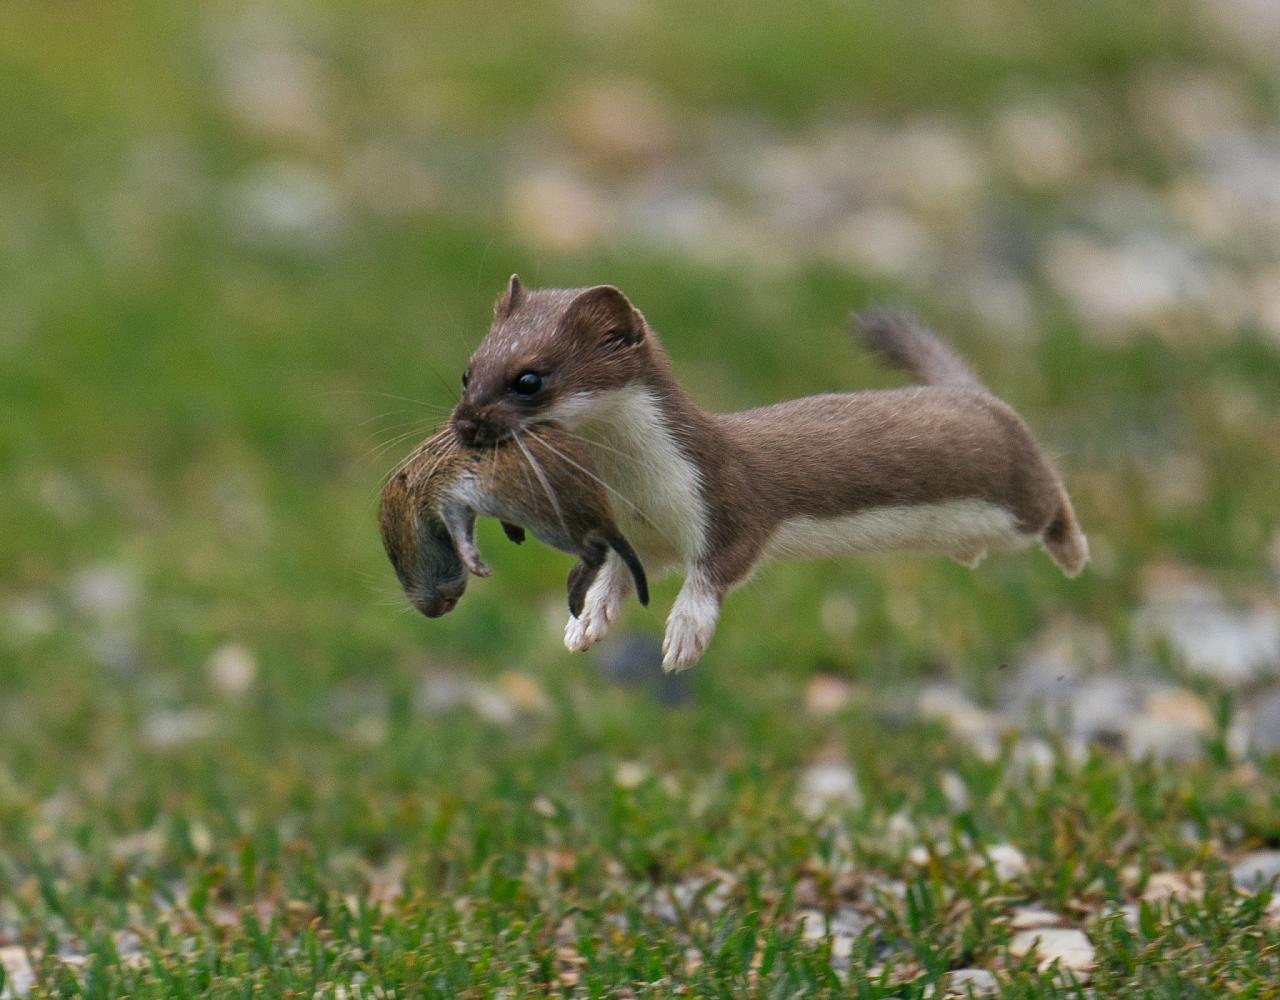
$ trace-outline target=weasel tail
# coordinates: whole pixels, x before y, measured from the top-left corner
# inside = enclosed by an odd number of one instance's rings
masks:
[[[960,388],[985,389],[967,364],[947,345],[931,332],[905,314],[882,311],[871,311],[853,315],[854,330],[860,334],[865,346],[888,366],[900,370],[923,384]]]
[[[924,384],[988,392],[964,360],[952,349],[928,329],[907,314],[876,310],[853,315],[852,327],[866,347],[888,366],[901,371]],[[1090,559],[1087,539],[1081,530],[1068,494],[1058,481],[1059,507],[1041,534],[1042,544],[1068,577],[1076,577]]]

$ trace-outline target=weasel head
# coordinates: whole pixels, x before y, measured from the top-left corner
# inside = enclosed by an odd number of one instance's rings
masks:
[[[459,441],[470,447],[489,447],[532,425],[565,419],[595,393],[626,386],[642,379],[652,366],[649,351],[651,336],[642,314],[613,286],[603,285],[585,289],[525,290],[515,274],[495,305],[493,324],[472,357],[463,378],[463,395],[453,413],[452,424]]]
[[[380,498],[379,525],[385,551],[410,602],[428,618],[437,618],[453,610],[466,588],[467,572],[451,534],[439,513],[444,496],[461,472],[461,453],[453,442],[451,433],[429,438],[384,485]]]

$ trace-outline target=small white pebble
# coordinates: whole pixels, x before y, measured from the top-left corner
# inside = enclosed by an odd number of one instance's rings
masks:
[[[990,846],[985,851],[986,856],[990,861],[998,878],[1002,881],[1009,881],[1026,876],[1029,870],[1027,859],[1024,854],[1011,844],[1004,843]]]
[[[856,808],[861,805],[862,799],[855,775],[847,764],[836,761],[823,761],[810,766],[803,774],[798,797],[801,809],[809,816],[818,816],[834,807]]]
[[[638,787],[647,780],[650,775],[650,771],[643,763],[636,761],[623,761],[616,767],[614,775],[614,781],[617,786],[625,790],[632,790]]]
[[[217,648],[211,655],[207,663],[207,672],[214,687],[222,693],[231,696],[238,696],[247,692],[256,679],[256,664],[254,656],[245,646],[235,643],[227,643]]]
[[[970,799],[967,786],[959,774],[953,771],[947,771],[942,774],[940,779],[942,790],[950,808],[956,812],[962,812],[969,807]]]
[[[1203,877],[1198,873],[1192,873],[1190,877],[1178,872],[1156,872],[1148,877],[1142,898],[1148,902],[1162,900],[1174,899],[1183,901],[1200,898],[1203,894]]]
[[[807,909],[800,912],[799,916],[801,927],[802,938],[809,941],[816,941],[824,939],[826,935],[826,917],[822,911],[814,909]]]
[[[819,674],[811,679],[805,687],[805,706],[810,715],[821,717],[828,717],[838,713],[851,703],[854,689],[848,680],[831,674]]]
[[[35,974],[25,949],[17,946],[0,947],[0,965],[4,968],[6,981],[4,989],[0,996],[6,1000],[26,997],[31,993],[36,984]]]
[[[948,973],[945,979],[945,989],[950,994],[957,994],[964,997],[987,997],[996,995],[1000,989],[994,974],[987,969],[971,968],[956,970]]]
[[[1237,888],[1247,892],[1255,892],[1263,886],[1280,877],[1280,850],[1261,850],[1246,855],[1231,869],[1231,877]]]
[[[497,679],[497,687],[519,712],[527,714],[542,714],[550,710],[551,706],[550,700],[541,684],[533,677],[517,671],[504,671]]]
[[[201,709],[190,708],[175,710],[161,710],[150,713],[143,719],[141,736],[144,743],[153,748],[164,749],[203,739],[213,734],[216,728],[216,718],[210,713]]]
[[[137,586],[132,572],[126,566],[114,564],[101,564],[80,569],[72,578],[69,586],[71,601],[79,611],[92,617],[102,619],[119,618],[132,611],[137,601]]]
[[[1016,930],[1032,929],[1056,926],[1064,922],[1064,918],[1058,913],[1038,908],[1025,907],[1016,909],[1012,913],[1009,923],[1010,928]]]
[[[1009,951],[1014,958],[1022,958],[1036,950],[1040,959],[1039,966],[1043,971],[1056,962],[1061,969],[1077,972],[1089,972],[1095,965],[1095,949],[1086,935],[1080,930],[1068,928],[1040,928],[1021,931],[1010,940]]]
[[[52,633],[57,626],[57,616],[51,603],[44,595],[37,593],[31,593],[16,596],[7,601],[5,608],[5,617],[9,632],[22,638],[33,639],[42,637]]]

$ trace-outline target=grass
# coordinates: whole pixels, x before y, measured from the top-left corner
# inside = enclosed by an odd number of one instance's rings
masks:
[[[1280,843],[1280,766],[1225,749],[1232,697],[1197,680],[1222,715],[1201,761],[1134,761],[1100,746],[1080,756],[1053,742],[1050,763],[1028,764],[1025,741],[1009,732],[992,760],[910,708],[913,685],[941,677],[994,696],[1009,664],[1048,626],[1098,627],[1122,663],[1142,654],[1131,629],[1149,568],[1177,561],[1233,595],[1274,585],[1266,551],[1277,530],[1280,355],[1254,335],[1170,340],[1150,331],[1103,343],[1035,283],[1036,336],[1013,350],[935,289],[919,291],[812,259],[787,272],[719,265],[625,244],[560,255],[533,247],[505,225],[500,181],[519,129],[553,123],[566,87],[612,73],[652,78],[688,129],[716,114],[760,119],[787,133],[851,111],[892,122],[917,111],[976,123],[1013,93],[1092,94],[1116,125],[1107,156],[1138,177],[1160,177],[1167,164],[1128,123],[1125,87],[1152,66],[1187,64],[1238,77],[1273,112],[1261,71],[1205,37],[1189,7],[1127,3],[1031,12],[1003,3],[877,8],[821,4],[804,14],[751,2],[727,30],[722,10],[660,3],[634,23],[621,5],[297,5],[245,25],[211,4],[15,8],[0,41],[0,126],[13,148],[0,163],[0,517],[0,867],[0,948],[20,948],[34,965],[37,995],[115,997],[615,995],[928,997],[964,966],[996,969],[1001,996],[1274,996],[1280,934],[1269,890],[1237,892],[1226,873],[1241,851]],[[1042,556],[992,561],[975,575],[935,559],[882,559],[772,568],[729,602],[715,643],[676,709],[564,652],[558,639],[566,556],[506,545],[492,524],[480,536],[495,573],[439,623],[406,615],[376,538],[374,506],[382,473],[441,417],[495,292],[513,269],[533,285],[614,281],[644,309],[697,397],[725,409],[826,389],[889,383],[843,336],[846,309],[872,299],[908,299],[939,323],[1062,459],[1099,557],[1087,576],[1068,584]],[[348,205],[338,239],[309,246],[247,239],[229,207],[255,165],[284,158],[339,169],[356,147],[385,136],[410,136],[448,179],[435,206],[394,214]],[[320,69],[329,125],[317,135],[257,133],[226,109],[223,38],[284,27]],[[1098,949],[1090,985],[1009,952],[1014,909],[1053,908]],[[821,757],[850,763],[861,798],[815,819],[796,803],[806,768]],[[1185,505],[1162,505],[1144,470],[1167,451],[1195,455],[1204,482]],[[851,702],[831,716],[805,711],[805,686],[817,671],[851,681]],[[1203,893],[1161,903],[1141,900],[1151,873],[1203,877]],[[255,669],[246,686],[220,681],[210,658],[230,643],[248,650]],[[627,626],[657,636],[676,586],[669,580]],[[1026,857],[1025,872],[1002,878],[984,852],[1010,843]],[[1012,207],[1038,226],[1039,198],[1007,191]]]

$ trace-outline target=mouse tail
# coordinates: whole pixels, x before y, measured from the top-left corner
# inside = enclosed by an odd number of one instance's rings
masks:
[[[921,323],[905,313],[879,310],[873,310],[853,315],[852,326],[866,347],[878,356],[884,363],[909,375],[924,384],[976,389],[984,388],[968,364],[951,348]]]
[[[608,544],[613,549],[626,565],[631,573],[635,584],[638,599],[642,605],[647,606],[649,602],[649,592],[646,573],[642,564],[634,549],[624,536],[619,533],[608,537]]]

